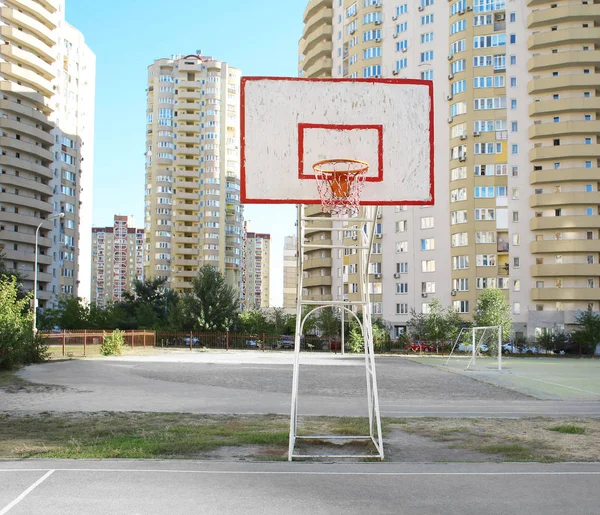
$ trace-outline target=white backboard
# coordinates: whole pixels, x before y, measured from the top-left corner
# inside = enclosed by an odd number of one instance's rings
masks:
[[[356,159],[370,164],[361,200],[362,205],[433,204],[433,94],[431,81],[403,79],[306,79],[263,77],[243,77],[241,95],[241,199],[243,203],[320,204],[312,164],[325,159]]]

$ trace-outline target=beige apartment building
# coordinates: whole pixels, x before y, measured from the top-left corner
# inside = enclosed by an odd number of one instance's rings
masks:
[[[270,255],[271,239],[270,234],[247,232],[246,236],[245,259],[245,290],[244,309],[261,309],[270,307]]]
[[[312,0],[306,7],[304,31],[299,46],[300,76],[328,76],[359,78],[388,77],[429,79],[434,81],[436,149],[436,206],[429,208],[385,208],[381,210],[381,243],[373,252],[381,254],[381,266],[376,255],[370,288],[374,296],[373,310],[401,333],[412,311],[427,312],[430,299],[436,297],[471,320],[480,291],[493,286],[503,289],[511,305],[517,333],[530,336],[542,327],[562,328],[571,324],[578,310],[598,310],[600,298],[599,229],[600,212],[597,114],[598,4],[567,1],[460,0],[446,3],[425,0],[415,3],[380,0]],[[342,265],[345,292],[354,292],[352,256],[346,256]],[[337,276],[340,264],[334,260],[329,276]]]
[[[42,308],[60,293],[74,295],[89,294],[89,244],[83,249],[80,244],[88,241],[91,225],[91,193],[93,157],[93,137],[95,58],[86,46],[80,33],[64,21],[64,0],[1,0],[0,5],[0,88],[2,95],[0,102],[1,151],[0,160],[0,241],[3,245],[7,266],[18,270],[24,278],[24,288],[33,289],[36,231],[39,226],[38,251],[38,305]],[[44,221],[51,213],[65,212],[64,218]],[[85,287],[80,291],[79,286],[81,278],[87,278]],[[82,165],[84,155],[91,157],[86,165]],[[77,57],[69,52],[72,47],[80,53]],[[76,62],[81,64],[80,70],[74,70]],[[82,151],[84,140],[88,146]],[[80,190],[86,184],[85,193]]]
[[[200,267],[210,265],[218,267],[230,285],[239,292],[241,306],[243,299],[243,207],[240,203],[240,70],[198,52],[192,55],[160,59],[148,67],[146,188],[145,193],[145,278],[166,277],[169,287],[181,292],[188,290]]]
[[[283,307],[286,313],[295,315],[297,306],[298,269],[297,256],[297,236],[287,236],[284,238],[283,259]]]
[[[135,227],[133,217],[115,215],[113,226],[107,227],[93,227],[91,233],[91,302],[104,309],[108,303],[124,301],[124,292],[131,291],[135,280],[143,280],[143,259],[144,229]]]

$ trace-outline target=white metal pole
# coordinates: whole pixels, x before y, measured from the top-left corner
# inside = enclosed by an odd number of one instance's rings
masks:
[[[341,313],[341,352],[342,356],[344,356],[345,338],[345,332],[344,321],[345,309],[343,305],[342,304]]]
[[[498,326],[498,370],[501,371],[502,369],[502,326]]]
[[[32,324],[33,336],[35,337],[37,333],[36,321],[37,319],[37,286],[38,264],[38,244],[39,230],[41,226],[46,220],[44,220],[37,226],[35,236],[35,245],[34,268],[33,293],[33,320]]]
[[[476,328],[472,328],[473,333],[472,334],[472,364],[475,365],[476,359],[476,338],[475,334],[476,332]]]

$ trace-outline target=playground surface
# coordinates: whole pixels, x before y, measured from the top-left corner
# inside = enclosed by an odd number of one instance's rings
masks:
[[[411,361],[431,366],[515,391],[543,400],[600,400],[600,359],[555,357],[530,357],[524,358],[502,357],[502,369],[498,371],[498,359],[489,357],[477,357],[474,365],[468,366],[471,358],[466,356],[439,357],[435,356],[417,357],[410,356]]]

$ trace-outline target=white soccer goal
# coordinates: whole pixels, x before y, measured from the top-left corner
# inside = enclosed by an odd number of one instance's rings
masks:
[[[471,357],[465,369],[466,370],[475,365],[477,356],[485,344],[490,347],[490,343],[496,342],[498,370],[502,370],[502,326],[476,327],[462,328],[454,343],[445,365],[447,366],[457,346],[466,341],[471,341]]]

